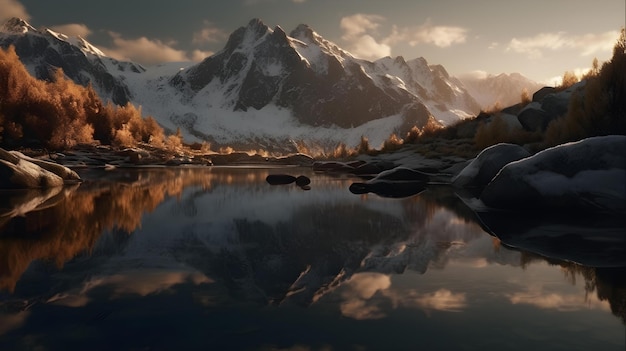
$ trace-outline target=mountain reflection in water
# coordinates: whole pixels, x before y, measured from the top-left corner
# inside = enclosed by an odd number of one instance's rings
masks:
[[[619,267],[593,268],[504,247],[498,239],[485,233],[475,215],[447,187],[432,187],[414,197],[388,200],[374,195],[353,195],[347,190],[353,179],[312,174],[308,169],[183,168],[151,170],[89,171],[82,174],[87,181],[78,187],[52,190],[8,193],[0,201],[0,349],[85,349],[164,349],[179,348],[268,349],[389,349],[389,338],[394,337],[396,349],[413,349],[420,345],[431,349],[495,347],[502,349],[525,349],[531,347],[571,350],[600,346],[604,349],[623,349],[626,308],[626,270]],[[270,186],[264,180],[269,173],[286,173],[309,175],[312,191],[304,191],[294,185]]]

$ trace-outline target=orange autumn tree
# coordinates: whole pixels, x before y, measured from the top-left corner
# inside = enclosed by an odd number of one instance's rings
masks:
[[[138,142],[151,142],[157,145],[163,145],[165,140],[164,131],[152,117],[142,118],[140,110],[130,104],[123,106],[115,106],[110,103],[104,104],[91,86],[83,87],[66,78],[61,68],[57,70],[52,81],[39,80],[31,76],[18,57],[13,46],[5,50],[0,49],[0,146],[10,146],[39,145],[55,150],[68,149],[78,144],[98,141],[103,144],[123,146],[132,146]]]

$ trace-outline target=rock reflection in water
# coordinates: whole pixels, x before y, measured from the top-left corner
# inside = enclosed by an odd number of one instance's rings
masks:
[[[593,268],[542,257],[525,251],[508,250],[498,239],[487,236],[473,213],[446,186],[430,187],[416,196],[400,199],[389,199],[365,194],[357,196],[349,192],[350,179],[311,175],[312,191],[304,192],[294,186],[271,187],[264,181],[274,170],[231,169],[120,171],[109,173],[87,173],[83,185],[37,200],[45,206],[20,205],[15,200],[0,230],[0,288],[6,292],[0,294],[0,345],[4,334],[19,337],[20,329],[42,334],[51,316],[59,318],[58,329],[69,323],[60,316],[87,314],[84,334],[63,331],[69,335],[93,335],[99,324],[114,328],[117,323],[138,322],[130,329],[138,334],[137,349],[150,345],[150,320],[160,321],[182,335],[214,329],[212,337],[224,339],[249,328],[272,328],[262,319],[244,323],[233,318],[228,307],[278,305],[285,308],[336,306],[336,313],[344,318],[336,322],[388,319],[395,312],[420,310],[429,316],[439,313],[472,313],[471,309],[484,308],[485,297],[476,298],[473,281],[503,267],[499,275],[489,276],[488,298],[492,300],[504,299],[511,305],[525,305],[543,309],[578,310],[586,305],[570,292],[553,291],[538,284],[511,284],[509,275],[549,263],[562,270],[565,280],[584,284],[590,308],[607,311],[607,304],[615,315],[624,320],[626,295],[622,268]],[[477,276],[455,276],[431,283],[427,280],[457,269],[461,265]],[[281,333],[252,333],[254,337],[269,339]],[[208,317],[216,313],[226,319],[214,321]],[[241,349],[256,349],[260,344],[247,344]],[[271,309],[262,313],[281,313],[285,309]],[[400,276],[411,284],[402,287]],[[235,329],[222,333],[225,324]]]
[[[622,215],[604,214],[557,213],[544,211],[540,213],[532,212],[514,212],[498,211],[496,212],[478,212],[478,218],[488,232],[498,237],[505,245],[527,251],[539,254],[549,258],[575,262],[586,266],[601,267],[626,267],[626,217]]]

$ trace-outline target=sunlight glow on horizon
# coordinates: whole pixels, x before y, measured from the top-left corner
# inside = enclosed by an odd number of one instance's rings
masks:
[[[624,22],[624,3],[616,1],[599,5],[577,0],[572,1],[556,0],[546,4],[539,1],[521,4],[490,3],[488,7],[476,5],[471,7],[457,0],[446,0],[436,4],[419,2],[409,4],[396,0],[391,0],[382,5],[376,2],[351,0],[331,5],[306,0],[243,0],[226,4],[199,4],[186,8],[163,1],[153,2],[149,13],[138,4],[112,0],[107,3],[95,3],[88,9],[77,1],[75,6],[58,7],[51,3],[44,3],[34,0],[0,0],[3,11],[0,21],[12,16],[22,17],[38,28],[42,26],[66,30],[69,35],[80,35],[115,59],[128,59],[144,65],[175,61],[199,61],[221,50],[232,32],[253,18],[261,18],[271,29],[278,24],[287,31],[302,23],[308,24],[319,34],[360,58],[374,60],[387,56],[402,56],[407,60],[423,57],[431,64],[442,64],[450,74],[458,76],[478,69],[493,74],[518,72],[538,82],[549,83],[566,71],[577,71],[590,67],[594,56],[602,62],[610,58],[612,47]],[[118,5],[129,9],[123,13],[112,11]],[[140,23],[134,14],[141,11],[145,14]],[[535,11],[539,5],[543,11]]]

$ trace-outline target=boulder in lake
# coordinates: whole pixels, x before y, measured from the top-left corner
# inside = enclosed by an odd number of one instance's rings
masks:
[[[350,173],[361,176],[368,176],[377,175],[382,172],[395,168],[397,166],[393,162],[382,160],[380,161],[376,161],[368,162],[361,164],[353,169]]]
[[[29,157],[17,151],[10,151],[10,153],[21,159],[32,163],[38,166],[59,176],[63,179],[66,184],[71,183],[77,183],[82,181],[79,175],[73,170],[69,168],[62,165],[56,163]]]
[[[373,193],[382,197],[393,198],[403,198],[412,196],[418,194],[426,189],[426,183],[422,182],[392,181],[386,181],[382,180],[380,181],[363,183],[359,182],[353,183],[348,189],[354,194],[362,194]]]
[[[296,177],[292,176],[293,175],[279,174],[271,174],[266,177],[266,182],[270,184],[271,185],[284,185],[293,183],[296,181]]]
[[[42,188],[60,186],[64,185],[64,181],[62,177],[31,162],[23,159],[17,155],[0,148],[0,189]]]
[[[300,187],[308,186],[311,182],[310,178],[307,177],[303,175],[299,175],[295,180],[296,185]]]
[[[343,162],[331,161],[315,161],[312,166],[313,170],[317,172],[349,172],[355,169],[352,165],[347,164]]]
[[[415,170],[405,167],[400,166],[392,169],[381,172],[374,178],[371,180],[374,181],[384,180],[389,181],[400,181],[423,182],[428,182],[430,179],[430,175],[421,171]]]
[[[415,170],[405,167],[397,167],[392,169],[380,172],[377,176],[364,183],[358,182],[351,185],[349,189],[352,193],[357,194],[374,193],[380,196],[385,197],[399,198],[412,196],[419,193],[425,189],[427,183],[430,179],[430,175],[426,173]]]

